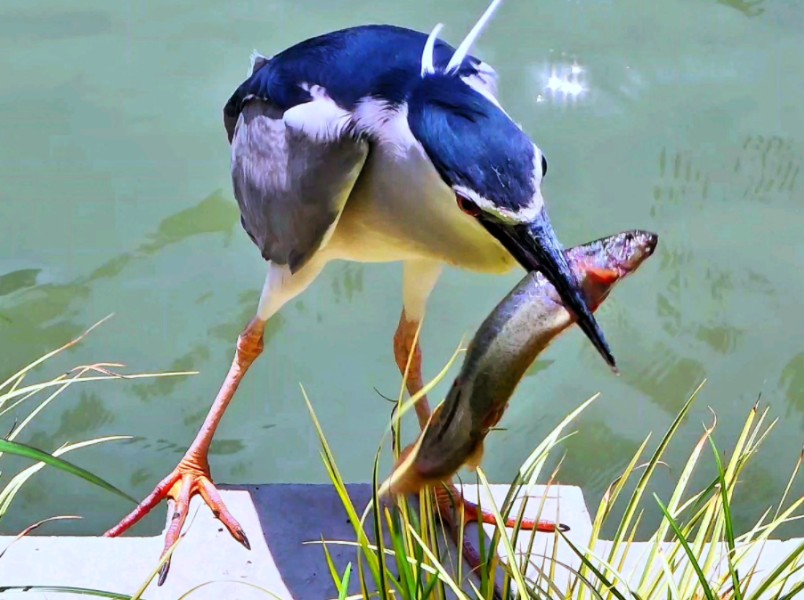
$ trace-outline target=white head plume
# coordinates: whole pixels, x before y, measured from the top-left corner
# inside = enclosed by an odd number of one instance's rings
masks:
[[[434,48],[437,37],[443,27],[443,23],[438,23],[434,28],[428,38],[424,47],[421,63],[421,76],[423,77],[429,74],[435,74],[434,57]]]
[[[494,13],[502,2],[502,0],[493,0],[489,6],[468,34],[461,43],[451,58],[446,69],[447,73],[457,71],[468,54],[472,46],[490,20]]]

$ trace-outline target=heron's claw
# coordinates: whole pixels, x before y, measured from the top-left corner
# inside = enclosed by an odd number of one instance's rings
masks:
[[[122,534],[138,522],[163,500],[169,500],[169,523],[165,536],[165,542],[160,561],[170,551],[178,540],[186,520],[191,498],[194,494],[199,494],[212,511],[213,515],[225,526],[232,536],[246,548],[250,550],[250,544],[243,529],[227,508],[211,479],[206,462],[195,461],[185,457],[176,469],[158,484],[154,490],[128,515],[103,535],[113,538]],[[169,557],[160,570],[158,584],[162,585],[166,579],[170,566]]]
[[[550,533],[557,531],[565,532],[570,530],[568,525],[545,520],[538,520],[527,518],[523,518],[519,523],[519,529],[525,531],[534,531]],[[497,525],[496,517],[492,513],[485,511],[481,511],[476,504],[465,500],[460,500],[463,507],[463,513],[464,523],[478,522],[482,522],[486,524]],[[516,528],[518,519],[510,517],[505,520],[505,526],[508,528]]]
[[[477,505],[464,499],[454,486],[451,484],[446,486],[440,486],[435,489],[439,511],[442,516],[452,520],[455,514],[463,519],[464,524],[475,522],[497,525],[496,517],[490,512],[480,510]],[[551,521],[523,518],[518,525],[520,530],[545,532],[550,533],[557,531],[567,532],[570,528],[564,524],[558,524]],[[509,528],[517,527],[518,519],[509,517],[505,522],[505,526]]]

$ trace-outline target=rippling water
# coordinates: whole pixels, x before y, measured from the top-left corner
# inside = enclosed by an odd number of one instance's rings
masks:
[[[778,497],[804,440],[803,211],[804,91],[804,9],[798,0],[587,0],[507,1],[476,50],[499,71],[502,103],[542,147],[551,161],[545,192],[559,237],[569,245],[635,226],[655,230],[661,237],[658,256],[614,294],[599,316],[624,373],[615,379],[579,332],[570,332],[546,353],[520,387],[501,426],[487,444],[485,467],[494,481],[508,481],[521,461],[564,414],[598,390],[603,395],[577,422],[578,435],[570,440],[559,480],[582,486],[589,501],[595,502],[650,431],[656,440],[696,385],[709,379],[667,460],[676,471],[712,408],[718,415],[718,442],[729,449],[759,393],[779,422],[748,475],[737,510],[744,524]],[[51,374],[88,361],[120,361],[138,370],[195,369],[197,376],[148,382],[118,382],[72,389],[46,409],[20,440],[46,449],[96,436],[131,434],[134,440],[78,451],[71,459],[140,497],[174,466],[202,420],[231,357],[235,336],[254,312],[265,266],[239,225],[228,176],[228,149],[221,118],[221,106],[245,75],[252,47],[268,54],[323,31],[365,22],[386,22],[428,30],[438,21],[448,24],[443,36],[456,44],[486,2],[318,2],[291,0],[240,2],[70,2],[5,0],[0,7],[0,361],[0,376],[63,343],[111,311],[115,317],[49,369]],[[401,267],[337,263],[271,323],[265,354],[248,377],[222,425],[212,453],[213,475],[221,482],[326,482],[313,430],[297,384],[306,385],[347,480],[368,481],[373,457],[391,408],[378,394],[395,395],[400,385],[390,346],[400,307]],[[521,276],[493,277],[448,270],[433,295],[423,337],[427,376],[436,375],[453,350]],[[48,515],[78,512],[84,521],[57,525],[60,532],[99,533],[118,519],[128,506],[81,482],[45,470],[26,487],[0,530],[9,533]],[[155,533],[162,524],[158,514],[138,531]],[[666,496],[672,478],[661,473],[657,491]]]

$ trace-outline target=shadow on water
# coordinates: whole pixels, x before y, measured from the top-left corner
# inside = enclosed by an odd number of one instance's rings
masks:
[[[30,443],[36,447],[50,447],[54,440],[64,440],[69,439],[79,432],[92,430],[114,421],[115,417],[114,413],[106,408],[102,399],[99,395],[92,391],[82,390],[78,400],[72,408],[66,408],[61,412],[58,425],[55,430],[39,431],[31,435]]]
[[[0,277],[0,289],[4,292],[0,310],[5,320],[0,323],[0,331],[5,339],[14,340],[15,353],[4,352],[0,362],[0,371],[6,372],[49,351],[55,339],[59,344],[76,336],[88,326],[80,320],[81,303],[87,301],[96,283],[122,277],[124,269],[139,261],[148,259],[168,247],[198,235],[222,234],[229,240],[238,221],[237,210],[233,203],[220,193],[214,193],[196,205],[164,219],[154,233],[134,251],[122,253],[109,259],[89,274],[65,283],[48,283],[36,285],[40,269],[28,269],[6,274]]]

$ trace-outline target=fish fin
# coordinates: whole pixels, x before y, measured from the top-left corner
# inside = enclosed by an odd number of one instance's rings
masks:
[[[586,270],[587,277],[588,277],[598,283],[605,285],[610,285],[619,279],[619,274],[616,270],[597,267],[591,267]]]

